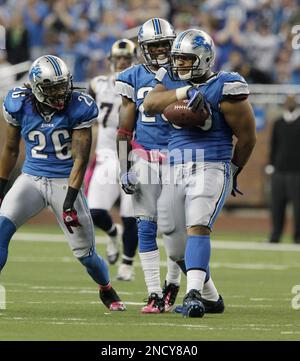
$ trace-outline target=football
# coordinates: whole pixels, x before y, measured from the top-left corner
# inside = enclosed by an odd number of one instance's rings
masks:
[[[204,126],[206,121],[210,115],[209,111],[205,108],[200,110],[201,111],[193,112],[187,105],[190,100],[184,99],[186,100],[179,100],[171,104],[164,109],[163,114],[167,119],[168,121],[177,126],[183,127],[200,126]]]

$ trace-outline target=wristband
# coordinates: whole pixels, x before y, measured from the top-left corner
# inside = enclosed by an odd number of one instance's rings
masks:
[[[63,205],[63,209],[64,211],[70,209],[72,209],[75,201],[78,194],[79,190],[76,189],[69,186],[68,189],[65,200]]]
[[[127,130],[122,128],[120,128],[117,130],[117,134],[120,135],[124,135],[129,137],[132,138],[133,134],[133,132]]]
[[[176,90],[176,96],[177,100],[180,100],[187,99],[187,93],[188,91],[192,86],[189,85],[184,87],[178,88]]]

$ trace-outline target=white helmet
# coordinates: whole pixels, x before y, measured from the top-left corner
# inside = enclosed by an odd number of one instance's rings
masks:
[[[144,23],[141,27],[138,34],[138,42],[140,46],[145,60],[148,65],[160,66],[165,65],[169,62],[169,49],[165,54],[161,54],[156,57],[150,54],[148,50],[148,45],[154,43],[165,42],[165,41],[169,42],[169,48],[171,49],[174,40],[176,36],[173,26],[167,21],[163,19],[159,18],[152,18]]]
[[[33,94],[38,101],[51,107],[58,110],[62,110],[70,96],[72,87],[72,77],[64,61],[56,56],[50,55],[44,55],[34,61],[29,71],[29,79]]]
[[[176,38],[173,44],[171,52],[171,56],[172,62],[171,66],[172,72],[182,80],[188,80],[202,76],[213,66],[215,57],[215,49],[213,41],[211,37],[205,32],[201,30],[195,29],[189,29],[179,34]],[[180,67],[176,66],[175,58],[179,55],[193,56],[195,59],[192,66],[188,68],[183,68],[186,70],[190,70],[186,74],[182,75],[179,74]]]
[[[117,71],[116,66],[116,58],[122,56],[127,57],[131,60],[131,64],[132,66],[135,62],[137,57],[137,52],[135,44],[130,40],[126,39],[122,39],[117,41],[113,44],[108,58],[110,62],[111,66],[111,70],[112,72],[116,72]],[[122,69],[120,70],[124,70],[126,69]]]

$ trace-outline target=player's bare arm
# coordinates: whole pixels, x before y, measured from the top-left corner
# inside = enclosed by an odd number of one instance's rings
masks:
[[[145,113],[149,115],[153,115],[162,113],[165,108],[169,105],[178,100],[175,89],[171,90],[166,90],[166,89],[163,85],[159,84],[157,84],[154,89],[147,94],[143,102]]]
[[[91,128],[82,128],[84,129],[74,130],[72,136],[72,155],[74,162],[70,176],[69,181],[69,187],[79,190],[82,184],[85,172],[89,159],[90,152],[92,140],[92,132]]]
[[[240,168],[244,167],[248,160],[251,154],[256,142],[256,137],[255,120],[252,108],[250,103],[247,99],[242,101],[225,101],[221,102],[220,106],[223,113],[226,121],[231,128],[233,132],[237,139],[232,160],[233,163]]]
[[[3,148],[0,160],[0,207],[2,202],[4,195],[5,188],[8,182],[11,173],[14,168],[18,158],[19,152],[19,146],[21,134],[20,128],[7,124],[6,137],[6,141]]]
[[[4,145],[2,151],[0,162],[0,178],[9,179],[11,173],[14,168],[18,158],[19,152],[19,147],[21,135],[21,129],[18,127],[8,124],[7,123],[6,132],[6,140]]]
[[[119,129],[117,135],[117,147],[118,155],[120,163],[121,173],[125,173],[129,170],[128,155],[131,150],[131,146],[130,142],[132,138],[132,134],[134,130],[136,121],[136,108],[135,103],[126,97],[122,96],[122,104],[120,109],[119,118]]]

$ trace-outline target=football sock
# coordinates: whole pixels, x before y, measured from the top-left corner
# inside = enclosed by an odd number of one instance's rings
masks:
[[[111,237],[116,237],[118,232],[117,233],[117,228],[115,224],[113,224],[111,228],[107,231],[107,234]]]
[[[116,235],[116,229],[115,229],[112,230],[113,225],[115,227],[113,224],[112,218],[111,217],[107,210],[101,209],[92,209],[90,210],[94,225],[95,225],[101,229],[106,232],[112,231],[114,230],[115,232],[115,234],[110,234],[108,235],[114,236]]]
[[[206,272],[201,270],[197,270],[193,269],[194,270],[188,270],[187,273],[187,294],[190,290],[194,289],[199,290],[201,294],[202,292],[206,275]]]
[[[122,217],[124,228],[122,239],[123,241],[123,255],[126,256],[126,259],[130,258],[130,260],[134,258],[138,243],[138,238],[136,220],[134,217]]]
[[[140,219],[137,221],[138,233],[138,238],[139,252],[143,253],[144,252],[148,252],[153,251],[158,249],[156,240],[157,232],[157,224],[156,222]]]
[[[126,255],[122,255],[122,262],[123,264],[132,265],[134,260],[134,258],[127,257]]]
[[[95,250],[93,250],[91,254],[87,257],[81,258],[79,260],[86,268],[87,271],[92,278],[97,284],[102,285],[106,285],[110,282],[109,276],[109,272],[108,267],[106,263],[102,257],[97,254]]]
[[[171,284],[170,283],[174,284],[178,286],[180,285],[181,275],[181,270],[177,263],[172,260],[168,257],[167,262],[167,273],[166,278],[167,284]]]
[[[210,256],[210,235],[197,235],[195,236],[188,236],[187,241],[185,253],[185,263],[187,271],[187,292],[192,289],[196,289],[202,292],[209,264]]]
[[[8,255],[8,248],[10,240],[15,232],[16,231],[16,227],[13,222],[12,222],[7,218],[3,216],[0,216],[0,273],[6,263]]]
[[[204,283],[204,285],[202,293],[202,297],[207,300],[212,301],[217,301],[219,298],[219,294],[216,288],[212,279],[210,277],[208,281]]]
[[[147,252],[139,253],[140,258],[144,274],[145,282],[147,287],[148,293],[149,294],[153,292],[153,293],[157,293],[159,297],[162,297],[162,290],[160,284],[160,256],[159,251],[157,248],[156,250],[149,252]]]

